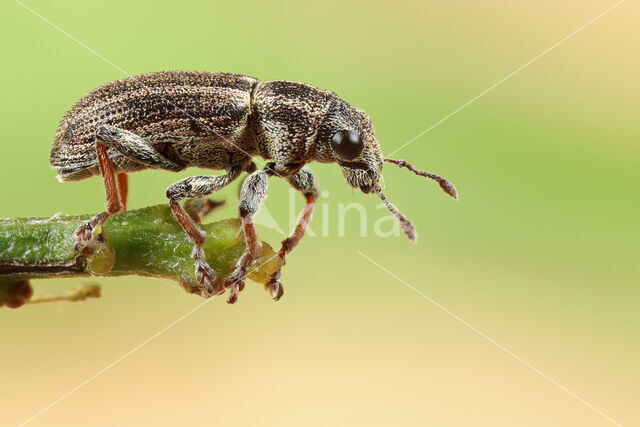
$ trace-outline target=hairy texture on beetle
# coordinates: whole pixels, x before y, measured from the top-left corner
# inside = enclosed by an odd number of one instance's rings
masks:
[[[275,173],[285,176],[296,172],[305,163],[314,159],[313,149],[317,132],[334,94],[302,83],[285,81],[272,81],[258,84],[254,92],[252,103],[252,111],[255,116],[256,145],[261,156],[275,161]]]
[[[172,161],[161,154],[142,138],[137,135],[125,130],[109,125],[100,125],[96,132],[96,140],[105,143],[105,145],[113,147],[126,157],[141,163],[152,168],[160,168],[172,171],[179,171],[184,169],[184,165]]]
[[[228,166],[227,151],[238,151],[241,155],[232,156],[237,163],[248,163],[255,152],[252,133],[247,127],[253,87],[258,83],[253,77],[236,74],[176,71],[143,74],[116,81],[96,89],[79,100],[67,113],[60,124],[50,158],[51,165],[59,171],[59,180],[66,181],[82,179],[98,173],[95,145],[95,135],[100,125],[110,125],[136,134],[167,157],[185,165],[218,168],[222,165]],[[132,172],[150,167],[139,162],[132,161],[113,148],[109,148],[109,155],[117,172]],[[206,150],[211,146],[225,146],[226,150]],[[210,154],[218,157],[224,154],[224,159],[211,158]],[[168,146],[172,146],[172,152],[166,153]]]
[[[304,167],[295,174],[288,177],[287,178],[288,183],[296,190],[306,195],[311,195],[315,199],[319,198],[320,189],[319,188],[312,172],[309,168]]]
[[[227,171],[223,176],[202,175],[183,179],[167,189],[171,210],[193,242],[196,273],[199,283],[210,293],[216,274],[206,263],[202,247],[206,235],[177,201],[190,197],[203,198],[229,184],[244,170],[250,174],[241,187],[239,213],[242,218],[247,250],[224,285],[232,290],[230,301],[234,303],[243,287],[246,273],[260,253],[260,245],[251,219],[267,197],[268,178],[273,175],[285,178],[292,187],[303,194],[307,201],[299,222],[291,236],[282,243],[281,258],[299,243],[308,225],[319,190],[313,174],[305,165],[313,161],[338,164],[348,184],[366,193],[376,192],[388,208],[398,217],[407,236],[414,241],[416,236],[412,224],[379,192],[384,160],[370,117],[364,112],[350,105],[334,93],[303,83],[279,80],[263,82],[247,75],[183,71],[166,71],[129,77],[97,88],[80,99],[65,115],[58,129],[49,162],[58,172],[58,179],[62,181],[81,180],[97,174],[104,176],[108,208],[79,230],[78,250],[88,245],[95,228],[123,207],[127,173],[150,168],[178,171],[190,166]],[[418,170],[406,162],[386,159],[419,175],[436,180],[449,195],[457,197],[453,185],[439,176]],[[283,294],[278,272],[272,276],[268,286],[275,298]],[[258,171],[252,160],[256,155],[272,161]]]
[[[238,177],[241,172],[241,168],[232,168],[228,174],[217,176],[192,176],[179,181],[171,185],[167,190],[167,197],[172,200],[177,201],[187,198],[203,198],[224,187]]]
[[[113,145],[107,151],[116,172],[132,172],[150,168],[173,170],[191,166],[222,170],[234,165],[249,167],[253,155],[274,160],[274,173],[285,177],[294,174],[309,161],[334,162],[338,160],[329,143],[333,134],[339,130],[349,129],[362,135],[365,146],[358,162],[369,165],[369,176],[351,170],[347,164],[342,166],[349,183],[359,188],[370,188],[381,173],[382,157],[369,116],[339,98],[336,94],[302,83],[286,81],[259,82],[253,77],[235,74],[177,71],[151,73],[126,78],[98,88],[81,98],[66,114],[58,129],[50,160],[61,181],[80,180],[99,174],[95,149],[96,132]],[[135,158],[115,140],[115,128],[133,142],[133,134],[168,160],[163,163],[144,157]],[[142,145],[131,143],[129,148],[135,152]]]
[[[266,198],[268,186],[268,173],[264,170],[257,170],[250,175],[244,182],[241,189],[239,211],[241,216],[251,216],[255,214]]]

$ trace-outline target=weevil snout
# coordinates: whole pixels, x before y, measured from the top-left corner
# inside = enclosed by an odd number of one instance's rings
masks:
[[[367,176],[371,182],[366,182],[360,186],[360,189],[363,193],[368,194],[372,192],[376,189],[380,188],[379,180],[381,176],[381,166],[380,170],[374,169],[369,169],[365,172],[367,172]]]
[[[342,168],[343,174],[349,185],[359,189],[366,194],[371,193],[377,185],[382,173],[384,161],[380,147],[373,134],[364,134],[363,137],[362,149],[357,158],[353,160],[339,160],[338,162]]]
[[[382,160],[378,161],[377,156],[371,156],[368,161],[346,162],[338,162],[342,168],[343,174],[348,184],[353,187],[360,189],[363,193],[368,194],[372,192],[379,185],[378,182],[381,176],[382,168]],[[382,159],[381,153],[379,158]]]

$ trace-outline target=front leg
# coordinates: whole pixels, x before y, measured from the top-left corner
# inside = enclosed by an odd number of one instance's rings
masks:
[[[240,195],[239,212],[242,222],[247,249],[238,262],[234,271],[225,282],[225,288],[232,288],[228,301],[230,303],[236,303],[239,292],[243,289],[245,284],[246,272],[253,262],[260,256],[261,250],[261,244],[258,238],[252,219],[266,198],[268,186],[268,179],[273,173],[273,168],[272,164],[267,164],[265,168],[254,172],[245,180],[242,186]]]
[[[279,254],[282,260],[282,265],[284,265],[286,256],[291,251],[298,245],[305,233],[309,223],[310,223],[316,199],[319,197],[319,188],[312,172],[309,168],[304,167],[297,173],[287,178],[287,180],[292,187],[303,194],[306,199],[306,203],[295,229],[289,237],[282,241],[282,245]],[[282,271],[279,268],[271,277],[267,285],[268,290],[271,292],[273,298],[277,300],[283,295],[283,288],[279,280]]]

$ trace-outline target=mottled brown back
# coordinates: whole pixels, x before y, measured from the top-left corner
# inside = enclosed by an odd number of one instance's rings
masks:
[[[82,179],[98,173],[95,145],[95,132],[99,125],[111,125],[130,131],[143,138],[172,160],[178,160],[175,150],[180,150],[182,144],[188,145],[208,140],[223,140],[239,146],[247,145],[242,134],[246,127],[251,101],[251,93],[257,82],[255,78],[238,74],[183,71],[168,71],[151,73],[130,77],[107,84],[92,91],[83,97],[67,112],[59,126],[50,157],[50,164],[58,170],[59,178],[64,181]],[[134,171],[149,167],[127,159],[114,149],[108,150],[117,171]]]

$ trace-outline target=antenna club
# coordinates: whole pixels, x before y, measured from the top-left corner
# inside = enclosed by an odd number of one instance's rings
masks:
[[[452,183],[447,180],[443,180],[439,182],[440,186],[443,190],[446,193],[454,199],[458,200],[458,195],[457,191],[455,187]]]
[[[389,202],[385,195],[382,193],[379,184],[373,190],[383,202],[386,206],[396,217],[399,221],[401,228],[405,234],[413,243],[417,243],[417,233],[415,228],[411,222],[401,213],[398,210],[391,202]]]

